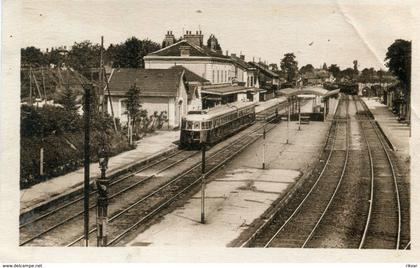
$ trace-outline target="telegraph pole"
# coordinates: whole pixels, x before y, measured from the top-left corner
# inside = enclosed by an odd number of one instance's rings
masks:
[[[202,163],[201,168],[202,166],[201,174],[202,172],[201,180],[202,178],[201,185],[201,223],[204,224],[205,222],[205,152],[206,150],[204,141],[201,142],[202,158]]]
[[[300,100],[299,96],[297,96],[298,104],[298,110],[299,116],[298,114],[299,120],[299,125],[298,130],[301,130],[301,107]]]
[[[264,126],[263,133],[263,154],[262,159],[263,157],[262,165],[262,169],[265,169],[265,158],[266,142],[266,130]]]
[[[90,172],[89,168],[90,162],[90,100],[91,94],[92,84],[84,86],[85,93],[84,108],[84,131],[85,129],[84,136],[84,232],[85,246],[88,247],[89,245],[89,203],[90,181]]]
[[[289,97],[288,99],[288,103],[287,114],[288,112],[287,119],[287,135],[286,144],[290,143],[289,142],[289,131],[290,115],[290,106]]]

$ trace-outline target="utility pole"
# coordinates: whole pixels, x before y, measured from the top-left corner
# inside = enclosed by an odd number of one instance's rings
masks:
[[[266,130],[264,126],[263,133],[263,154],[262,159],[263,159],[262,164],[262,168],[264,171],[265,167],[265,151],[266,147],[265,149],[266,145]]]
[[[290,104],[289,99],[288,97],[288,101],[287,104],[288,102],[287,108],[288,106],[287,111],[288,115],[287,116],[287,135],[286,144],[290,143],[289,142],[289,132],[290,116]]]
[[[107,247],[107,231],[108,215],[107,211],[108,207],[108,192],[109,180],[106,176],[106,171],[108,167],[108,155],[107,144],[105,136],[103,136],[101,142],[101,146],[100,150],[98,154],[100,170],[101,170],[101,177],[97,181],[98,196],[97,197],[97,247]]]
[[[300,100],[299,96],[297,96],[298,104],[298,109],[299,125],[298,129],[300,132],[301,128],[301,107]]]
[[[32,75],[31,66],[29,66],[29,83],[30,81],[29,86],[29,104],[31,107],[33,103],[32,100]]]
[[[202,158],[202,167],[201,174],[202,172],[201,180],[202,178],[201,185],[201,223],[204,224],[205,222],[205,150],[206,152],[205,141],[201,142]]]
[[[103,48],[104,38],[105,37],[101,36],[101,41],[100,58],[100,64],[99,77],[101,90],[103,91],[101,95],[102,95],[102,104],[101,106],[103,111],[105,108],[105,96],[104,83],[103,78],[104,80],[104,76],[103,55]]]
[[[85,246],[88,247],[89,245],[89,203],[90,181],[90,172],[89,168],[90,162],[90,103],[92,84],[84,86],[85,93],[84,108],[84,168],[84,232]]]

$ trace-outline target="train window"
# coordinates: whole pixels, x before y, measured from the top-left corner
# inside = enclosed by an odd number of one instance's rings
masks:
[[[187,124],[187,129],[192,129],[193,127],[193,122],[192,121],[188,121]]]

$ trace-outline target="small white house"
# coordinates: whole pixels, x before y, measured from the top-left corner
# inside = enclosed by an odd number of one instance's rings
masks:
[[[114,117],[119,118],[122,123],[127,122],[127,101],[126,92],[135,85],[140,91],[140,98],[142,109],[147,110],[149,116],[156,112],[158,113],[165,112],[167,113],[169,128],[175,128],[180,126],[181,119],[187,112],[187,99],[188,101],[187,89],[184,75],[185,71],[182,69],[146,69],[120,68],[112,70],[109,80],[109,86],[111,102],[108,101],[108,112],[111,113],[111,104],[114,112]],[[105,92],[106,96],[109,93]]]

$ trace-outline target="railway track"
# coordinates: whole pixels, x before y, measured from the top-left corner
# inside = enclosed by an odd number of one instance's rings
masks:
[[[390,150],[377,126],[367,112],[368,110],[364,103],[356,96],[355,103],[357,114],[359,114],[361,127],[368,151],[369,156],[370,172],[369,208],[366,214],[366,221],[361,240],[360,239],[359,249],[366,248],[403,249],[410,243],[406,241],[406,245],[401,245],[402,217],[400,195],[399,185],[393,161],[390,155]],[[358,107],[361,106],[362,112]]]
[[[403,196],[408,195],[407,187],[403,187],[397,171],[389,148],[372,117],[367,116],[369,112],[365,104],[355,97],[354,104],[356,109],[355,120],[351,122],[349,115],[349,100],[342,101],[338,112],[335,116],[332,129],[336,123],[336,130],[330,132],[329,142],[331,149],[317,178],[314,181],[299,187],[307,190],[289,197],[292,201],[270,216],[241,246],[257,247],[325,247],[364,248],[408,249],[411,245],[409,231],[409,198],[404,202],[400,202],[401,189],[405,190]],[[346,106],[346,115],[344,121],[342,116],[344,102]],[[345,147],[344,141],[339,138],[345,136]],[[350,131],[354,126],[356,131]]]
[[[83,195],[79,195],[79,196],[68,202],[52,209],[43,214],[20,225],[20,246],[24,246],[62,226],[71,221],[76,220],[83,216]],[[188,152],[180,150],[177,150],[170,155],[156,160],[142,167],[134,172],[130,172],[111,181],[109,189],[109,199],[112,200],[121,196],[129,191],[131,191],[145,183],[159,174],[171,168],[181,162],[199,153],[197,152]],[[97,191],[95,190],[90,192],[90,214],[93,215],[95,213],[96,203],[95,195]],[[148,172],[148,175],[140,177],[136,175],[142,172]]]
[[[185,196],[194,193],[194,189],[200,185],[201,179],[201,163],[197,163],[186,171],[170,180],[167,184],[163,185],[154,191],[141,198],[109,219],[108,234],[108,246],[118,246],[120,242],[141,225],[147,224],[152,218],[161,212],[171,204]],[[262,125],[233,142],[229,145],[209,155],[206,159],[206,177],[223,165],[248,146],[259,138],[258,132],[268,125],[267,130],[271,130],[275,125],[263,124]],[[83,237],[81,236],[74,240],[66,246],[79,246],[83,241]],[[90,229],[91,241],[95,241],[96,228]]]
[[[173,154],[148,165],[140,170],[114,180],[110,189],[110,196],[111,202],[109,207],[110,215],[110,236],[109,245],[115,244],[135,227],[149,219],[165,207],[192,188],[200,179],[192,179],[200,177],[197,173],[197,164],[183,174],[173,178],[168,178],[159,174],[182,162],[187,161],[201,152],[197,151],[177,151]],[[71,243],[66,242],[61,239],[60,232],[68,232],[81,233],[83,209],[82,199],[79,197],[36,218],[24,223],[20,227],[21,246],[26,245],[65,245],[69,246],[81,244],[82,236],[74,237]],[[247,139],[240,135],[228,147],[210,154],[206,162],[210,169],[208,173],[213,171],[221,165],[215,163],[224,163],[259,137],[254,135],[267,124],[262,125],[258,123],[243,131]],[[94,223],[96,200],[91,199],[90,212],[91,217],[90,222]],[[153,181],[161,180],[160,184],[154,183],[154,187],[144,187],[153,177]],[[91,242],[95,240],[93,236],[96,230],[95,225],[90,225]],[[137,193],[136,198],[126,198],[129,194],[133,195],[133,191]],[[133,223],[133,219],[139,219],[139,215],[146,215]],[[146,172],[147,176],[138,176]]]
[[[348,135],[349,131],[348,116],[348,99],[340,100],[341,104],[344,102],[344,106],[340,105],[335,114],[333,125],[334,131],[330,132],[331,137],[328,138],[327,146],[328,154],[325,160],[322,168],[310,187],[305,193],[300,193],[296,195],[300,201],[295,200],[295,206],[289,206],[284,210],[274,214],[252,235],[252,239],[246,241],[240,246],[257,247],[305,247],[310,240],[332,202],[336,193],[340,186],[342,178],[346,168],[346,164],[348,156]],[[333,193],[331,195],[327,195],[323,192]],[[338,169],[341,174],[336,175]]]

